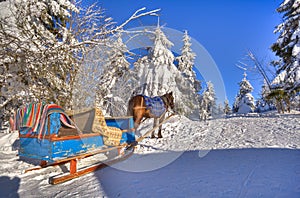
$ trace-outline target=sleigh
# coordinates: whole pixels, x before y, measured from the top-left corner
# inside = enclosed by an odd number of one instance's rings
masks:
[[[61,107],[54,104],[47,105],[39,104],[30,104],[23,108],[19,109],[15,116],[15,127],[19,132],[20,147],[19,150],[19,157],[26,159],[34,159],[39,161],[40,165],[27,170],[28,171],[34,170],[56,165],[65,164],[69,165],[68,172],[49,178],[49,183],[54,184],[61,183],[88,173],[125,159],[133,153],[133,144],[135,140],[132,117],[116,117],[104,118],[100,109],[95,108],[77,112],[65,112]],[[77,163],[85,158],[94,157],[100,154],[109,154],[109,157],[103,160],[101,159],[96,163],[79,168]]]

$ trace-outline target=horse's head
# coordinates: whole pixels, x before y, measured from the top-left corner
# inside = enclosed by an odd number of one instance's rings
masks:
[[[174,93],[170,92],[165,94],[162,96],[162,98],[164,102],[167,107],[171,107],[171,108],[173,111],[175,106],[174,103],[174,99],[173,94]]]

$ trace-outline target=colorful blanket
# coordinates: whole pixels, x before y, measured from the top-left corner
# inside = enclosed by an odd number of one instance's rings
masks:
[[[154,115],[156,117],[160,117],[166,110],[163,100],[158,96],[154,97],[150,97],[143,95],[142,96],[144,97],[146,106],[147,109],[151,111],[149,112]]]
[[[28,128],[27,133],[28,136],[32,134],[33,132],[37,132],[39,140],[40,139],[45,135],[47,131],[48,121],[47,117],[51,114],[56,112],[61,114],[60,115],[60,119],[62,124],[67,127],[71,128],[75,128],[75,126],[73,126],[71,121],[69,117],[65,114],[64,110],[59,105],[53,104],[37,103],[35,104],[33,103],[26,105],[16,111],[14,117],[14,130],[19,130],[22,128]]]

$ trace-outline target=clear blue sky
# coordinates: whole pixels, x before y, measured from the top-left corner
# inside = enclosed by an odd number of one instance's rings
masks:
[[[118,0],[103,0],[99,2],[102,7],[106,9],[106,15],[111,16],[119,24],[123,22],[135,12],[139,8],[145,7],[149,10],[161,8],[160,15],[160,24],[181,31],[188,30],[190,36],[202,44],[212,57],[216,63],[222,75],[225,86],[227,97],[232,105],[238,90],[238,84],[243,78],[243,71],[235,66],[239,61],[243,61],[248,49],[252,50],[259,58],[263,59],[267,62],[274,58],[274,55],[270,49],[271,44],[275,42],[278,36],[273,33],[275,26],[279,24],[281,20],[281,16],[276,12],[276,8],[281,4],[282,0],[216,0],[212,1],[206,0]],[[260,83],[256,76],[252,76],[250,72],[248,78],[255,89],[253,94],[256,98],[260,90]],[[139,19],[136,23],[142,25],[156,25],[156,18],[149,18]],[[93,3],[93,0],[88,1]],[[136,27],[136,24],[131,25]]]

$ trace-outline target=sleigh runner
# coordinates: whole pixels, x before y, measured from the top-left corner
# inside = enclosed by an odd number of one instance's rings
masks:
[[[100,109],[95,108],[77,112],[65,112],[60,106],[53,104],[48,105],[38,104],[30,104],[18,110],[15,116],[15,124],[14,128],[19,131],[20,146],[19,153],[20,157],[36,159],[40,161],[41,165],[30,170],[61,164],[69,163],[69,173],[54,177],[49,179],[50,183],[54,184],[63,182],[107,166],[109,164],[115,163],[128,157],[132,154],[133,150],[130,146],[135,140],[132,117],[104,118]],[[77,166],[77,161],[88,157],[95,156],[100,153],[107,153],[110,152],[110,158],[104,161],[88,166],[80,171]]]
[[[18,110],[15,115],[14,124],[14,129],[19,131],[20,146],[19,153],[20,157],[36,159],[40,161],[40,166],[25,170],[29,171],[62,164],[69,164],[68,172],[49,178],[49,184],[56,184],[64,182],[107,166],[118,162],[127,158],[133,154],[135,145],[151,134],[152,138],[156,129],[159,129],[158,138],[161,138],[161,126],[174,115],[174,113],[165,118],[168,108],[174,109],[174,99],[171,92],[155,98],[154,103],[151,102],[150,109],[145,104],[150,104],[149,98],[139,95],[130,99],[128,107],[129,116],[125,117],[118,117],[104,118],[101,110],[96,108],[89,109],[78,111],[73,111],[65,112],[60,106],[53,104],[30,104]],[[158,124],[154,122],[154,127],[136,140],[135,133],[142,117],[158,119],[156,113],[160,115]],[[81,167],[79,166],[82,159],[97,157],[101,153],[109,156],[105,159],[100,159],[95,163]],[[159,110],[161,106],[164,110]]]

